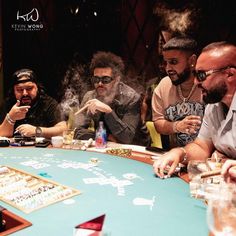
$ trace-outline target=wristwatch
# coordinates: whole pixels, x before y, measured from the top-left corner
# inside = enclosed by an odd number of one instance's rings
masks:
[[[35,137],[41,137],[42,135],[42,129],[41,128],[37,126],[35,130]]]

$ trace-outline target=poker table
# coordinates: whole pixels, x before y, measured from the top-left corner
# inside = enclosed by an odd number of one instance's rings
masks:
[[[208,231],[206,221],[206,205],[202,201],[190,197],[188,184],[179,177],[174,177],[163,180],[156,177],[153,173],[153,169],[151,165],[129,158],[125,158],[96,152],[50,148],[36,148],[10,147],[0,149],[0,165],[5,165],[25,171],[49,179],[61,184],[72,187],[81,191],[81,195],[72,196],[73,202],[68,205],[64,200],[27,214],[6,203],[1,200],[0,204],[15,214],[20,216],[32,223],[32,226],[23,229],[14,233],[14,235],[25,236],[36,235],[59,236],[66,236],[73,235],[74,226],[105,214],[105,221],[102,229],[109,235],[115,236],[146,235],[150,236],[154,235],[163,236],[208,235]],[[96,166],[86,169],[75,167],[77,163],[88,163],[95,159],[98,161]],[[35,168],[21,163],[35,161],[41,164],[41,168]],[[110,180],[107,182],[97,182],[95,179],[102,175]],[[113,180],[122,183],[119,187],[113,185]]]

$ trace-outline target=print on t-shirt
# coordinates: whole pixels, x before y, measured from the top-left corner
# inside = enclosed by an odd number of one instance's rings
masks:
[[[198,102],[178,102],[177,104],[169,106],[165,111],[165,118],[170,121],[172,122],[181,120],[185,118],[186,116],[191,115],[195,115],[203,117],[204,113],[204,104],[202,104]],[[190,142],[191,142],[197,137],[198,133],[190,135],[189,134],[181,133],[176,133],[176,139],[178,146],[184,146]]]

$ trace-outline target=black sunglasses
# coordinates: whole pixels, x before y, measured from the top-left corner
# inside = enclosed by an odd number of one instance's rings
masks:
[[[202,81],[206,80],[207,77],[214,73],[221,72],[227,69],[232,68],[236,68],[235,66],[226,66],[228,67],[224,67],[219,69],[214,69],[206,71],[200,70],[195,70],[194,69],[193,74],[199,82],[204,82]]]
[[[97,76],[93,76],[91,79],[91,81],[93,84],[101,82],[104,84],[106,84],[110,83],[113,79],[112,77],[108,76],[100,76],[102,77]]]

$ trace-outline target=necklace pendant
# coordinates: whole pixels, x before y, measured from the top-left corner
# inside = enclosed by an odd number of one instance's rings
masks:
[[[188,102],[187,104],[184,100],[180,105],[180,112],[183,114],[187,114],[189,111],[189,107]]]
[[[180,84],[178,87],[177,85],[177,91],[180,98],[183,102],[183,104],[187,103],[189,99],[192,95],[196,87],[194,83],[193,85],[190,92],[189,91],[189,95],[186,97],[184,97],[182,92]]]

